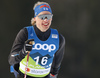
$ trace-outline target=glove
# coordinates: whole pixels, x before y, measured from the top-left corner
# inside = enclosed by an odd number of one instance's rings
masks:
[[[59,74],[54,75],[50,74],[50,78],[57,78],[57,75]]]
[[[32,50],[32,46],[34,43],[34,39],[30,39],[26,41],[25,40],[24,49],[24,53],[27,53],[31,51]]]

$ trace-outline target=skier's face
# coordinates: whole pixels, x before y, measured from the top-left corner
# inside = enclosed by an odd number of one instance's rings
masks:
[[[51,13],[47,11],[44,11],[40,13],[33,19],[36,21],[36,25],[39,30],[40,28],[40,31],[44,32],[49,29],[50,25],[51,25],[52,17]]]

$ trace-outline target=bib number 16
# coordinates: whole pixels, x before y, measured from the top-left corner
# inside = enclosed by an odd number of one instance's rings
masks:
[[[41,61],[39,56],[38,56],[34,58],[36,60],[36,64],[37,66],[40,60],[42,65],[46,65],[47,63],[48,57],[42,57]]]

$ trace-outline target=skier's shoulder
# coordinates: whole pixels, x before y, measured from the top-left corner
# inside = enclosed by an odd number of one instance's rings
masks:
[[[61,34],[59,34],[59,38],[60,42],[61,45],[65,45],[65,37]]]

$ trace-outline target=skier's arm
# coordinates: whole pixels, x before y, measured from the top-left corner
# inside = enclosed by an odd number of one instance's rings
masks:
[[[59,37],[60,41],[59,45],[59,49],[58,50],[55,54],[53,62],[51,69],[51,74],[54,75],[58,74],[59,69],[63,58],[65,47],[65,39],[60,33]]]
[[[25,57],[26,53],[24,53],[23,48],[24,48],[24,44],[28,37],[28,33],[26,28],[22,28],[24,29],[21,29],[19,33],[17,35],[14,42],[12,47],[11,52],[8,59],[10,65],[17,64],[18,63]]]

